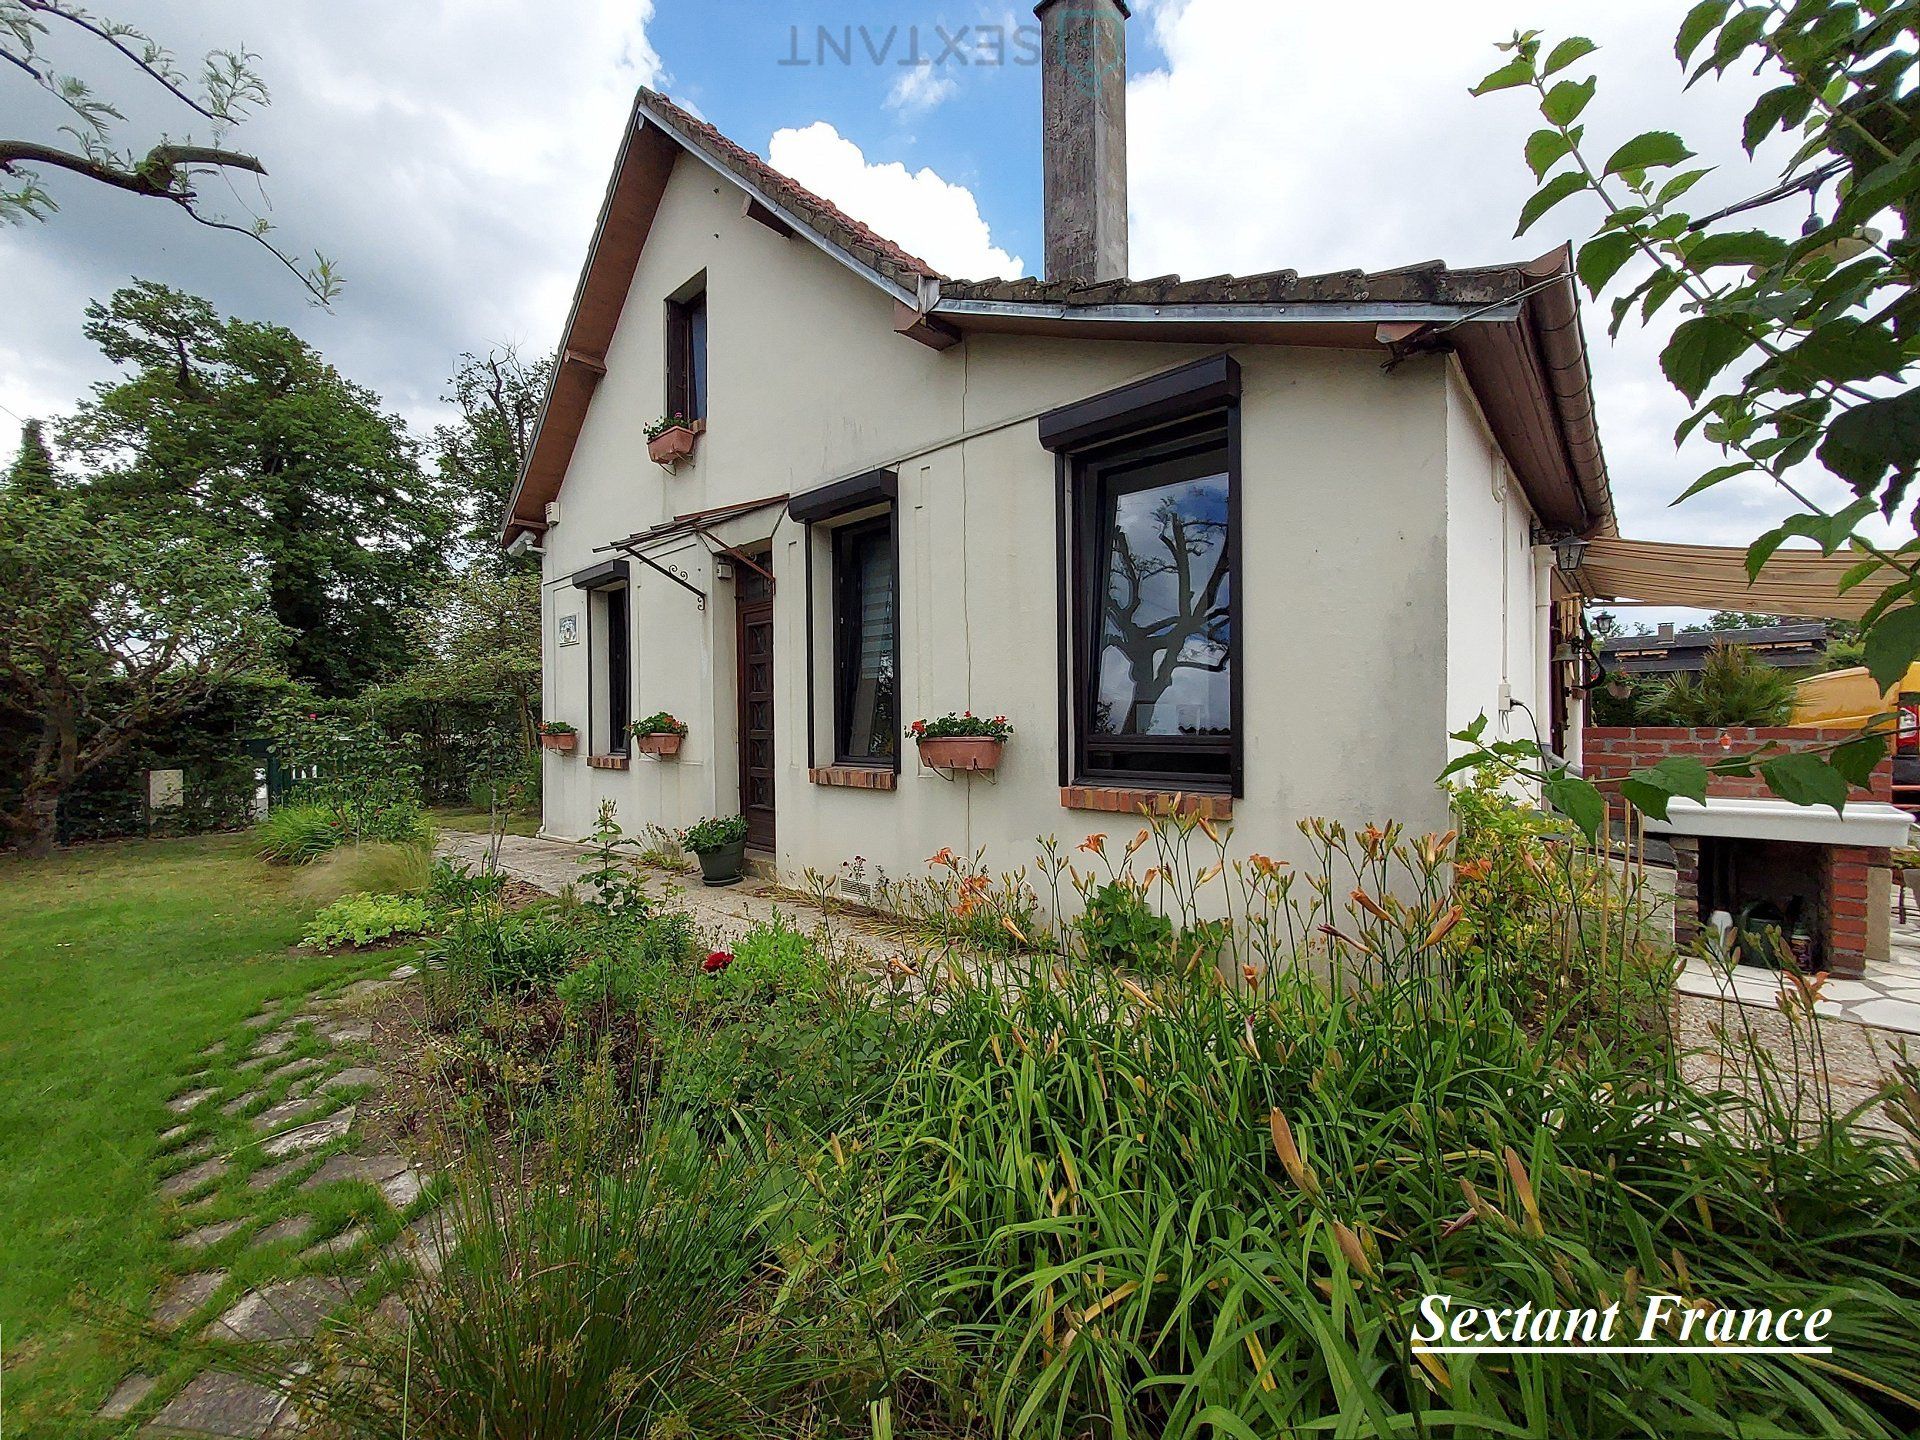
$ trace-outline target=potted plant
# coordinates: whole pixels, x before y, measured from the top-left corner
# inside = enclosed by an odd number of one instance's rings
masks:
[[[678,754],[689,727],[667,712],[662,711],[631,724],[629,730],[640,753],[662,756],[672,756]]]
[[[657,463],[670,466],[693,453],[699,431],[697,427],[700,422],[689,422],[684,415],[677,413],[670,417],[663,417],[647,425],[646,430],[650,458]]]
[[[1014,729],[1004,715],[985,720],[969,711],[961,714],[949,714],[934,720],[916,720],[909,728],[909,733],[918,744],[922,763],[936,769],[992,772],[998,768],[1003,748]]]
[[[744,872],[747,822],[744,816],[735,815],[724,819],[704,818],[681,833],[680,842],[683,848],[695,854],[701,866],[704,883],[711,887],[730,885],[740,881]]]
[[[542,721],[539,726],[540,745],[544,748],[560,752],[572,752],[577,748],[578,734],[575,727],[565,721]]]

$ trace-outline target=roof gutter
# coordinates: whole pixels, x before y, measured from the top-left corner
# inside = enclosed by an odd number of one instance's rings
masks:
[[[1540,348],[1551,398],[1560,421],[1570,462],[1589,521],[1587,535],[1611,536],[1618,530],[1596,418],[1593,387],[1569,248],[1557,252],[1561,283],[1544,287],[1529,295],[1524,303],[1526,322]]]
[[[1415,302],[1410,303],[1324,302],[1245,304],[1219,303],[1160,304],[1078,304],[939,299],[928,312],[939,319],[958,320],[971,317],[1045,322],[1133,324],[1256,323],[1459,323],[1471,321],[1512,322],[1521,314],[1520,302],[1486,305]]]

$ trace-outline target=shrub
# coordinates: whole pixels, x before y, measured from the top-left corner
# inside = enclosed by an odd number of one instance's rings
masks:
[[[472,769],[468,775],[466,794],[468,808],[478,811],[517,814],[538,811],[541,793],[542,771],[539,753],[536,751],[516,756],[510,764],[483,764]]]
[[[559,982],[557,992],[571,1019],[591,1016],[603,1024],[637,1011],[645,998],[659,995],[669,987],[671,974],[689,963],[694,946],[692,923],[686,915],[675,912],[655,916],[646,921],[636,941],[627,948],[604,948]]]
[[[1644,702],[1648,723],[1691,727],[1758,726],[1784,725],[1790,720],[1796,691],[1794,677],[1760,660],[1748,647],[1715,643],[1697,677],[1677,675],[1653,687]]]
[[[307,775],[295,788],[293,799],[303,806],[318,806],[331,812],[344,839],[402,842],[423,838],[428,832],[421,808],[421,768],[408,744],[391,738],[371,720],[343,714],[295,711],[282,716],[276,742],[285,761]]]
[[[302,943],[313,948],[365,947],[420,934],[430,928],[426,902],[418,897],[377,894],[359,894],[337,901],[319,913],[310,924]]]
[[[778,916],[771,922],[754,926],[733,946],[733,963],[714,972],[714,984],[722,993],[732,996],[767,996],[804,989],[817,975],[819,963],[816,947],[808,937]]]
[[[438,911],[470,910],[496,900],[504,889],[507,876],[499,870],[475,870],[471,865],[444,857],[436,857],[432,860],[427,889],[429,903]]]
[[[1132,881],[1116,878],[1095,889],[1074,925],[1089,959],[1106,966],[1154,969],[1165,963],[1173,940],[1173,922],[1150,906]]]
[[[431,957],[444,969],[446,982],[476,997],[525,996],[551,990],[590,948],[592,938],[583,928],[544,910],[530,910],[514,916],[467,918],[458,921],[434,950]]]
[[[256,854],[272,863],[289,864],[307,864],[341,844],[345,837],[345,830],[333,810],[318,805],[288,804],[272,810],[254,830]]]

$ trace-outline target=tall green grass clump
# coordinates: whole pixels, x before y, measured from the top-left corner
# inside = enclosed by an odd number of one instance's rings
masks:
[[[333,812],[322,806],[288,804],[273,809],[253,830],[255,853],[272,863],[298,865],[309,864],[342,843],[343,832]]]
[[[485,1150],[439,1220],[457,1244],[431,1291],[413,1296],[412,1321],[405,1327],[336,1334],[298,1396],[337,1433],[374,1440],[612,1440],[651,1435],[786,1436],[784,1419],[816,1368],[802,1347],[765,1313],[773,1291],[768,1262],[793,1183],[743,1148],[715,1150],[688,1128],[643,1106],[610,1143],[604,1118],[572,1126],[553,1147]]]

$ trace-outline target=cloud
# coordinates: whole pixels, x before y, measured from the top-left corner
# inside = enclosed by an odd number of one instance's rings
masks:
[[[1022,275],[1024,262],[993,244],[990,230],[970,189],[946,181],[928,167],[912,172],[899,162],[869,162],[860,148],[823,120],[800,129],[780,129],[772,137],[767,157],[773,166],[948,275],[971,278]]]
[[[330,313],[311,308],[297,282],[247,239],[201,230],[171,207],[51,173],[43,178],[63,208],[47,224],[0,228],[0,274],[7,276],[7,324],[0,340],[0,407],[24,416],[66,407],[112,370],[79,333],[84,306],[138,275],[205,295],[227,313],[288,324],[420,430],[441,418],[440,390],[458,352],[513,340],[537,352],[556,343],[636,85],[661,83],[663,67],[646,36],[654,0],[577,0],[560,26],[548,9],[507,0],[466,0],[458,7],[338,0],[325,6],[275,6],[269,28],[251,0],[153,0],[138,22],[182,58],[247,41],[273,93],[273,104],[228,138],[262,157],[271,173],[263,185],[211,183],[207,198],[244,220],[248,209],[268,214],[278,243],[300,256],[318,248],[339,264],[348,284]],[[84,49],[60,59],[81,66],[128,115],[122,140],[133,146],[185,129],[181,113],[129,80],[127,67]],[[48,114],[26,85],[0,84],[0,133],[54,137]],[[15,425],[0,413],[0,464],[16,443]]]
[[[886,102],[888,108],[907,115],[925,114],[956,94],[959,88],[957,81],[930,63],[910,67],[903,72],[890,89]]]
[[[1350,8],[1272,4],[1270,0],[1157,0],[1134,20],[1134,55],[1147,53],[1144,22],[1165,61],[1130,82],[1131,270],[1136,274],[1377,269],[1437,258],[1462,266],[1526,259],[1593,232],[1599,216],[1592,202],[1568,202],[1520,239],[1511,238],[1514,221],[1534,186],[1520,149],[1540,120],[1528,91],[1509,91],[1473,99],[1467,90],[1502,60],[1492,43],[1542,20],[1533,0],[1457,0],[1445,5],[1376,0],[1358,31]],[[1585,306],[1600,421],[1623,531],[1638,537],[1743,544],[1794,506],[1764,482],[1725,486],[1675,509],[1669,503],[1721,457],[1698,439],[1677,452],[1671,439],[1687,408],[1658,370],[1658,351],[1681,314],[1676,306],[1646,331],[1629,322],[1617,343],[1608,342],[1606,304]],[[1739,153],[1739,119],[1767,80],[1738,74],[1686,90],[1671,48],[1683,8],[1665,0],[1563,0],[1549,15],[1550,35],[1587,34],[1602,46],[1591,62],[1601,84],[1585,119],[1601,154],[1643,129],[1675,129],[1721,169],[1690,196],[1699,214],[1765,189],[1779,168]],[[1821,479],[1815,492],[1836,496],[1839,484]]]

